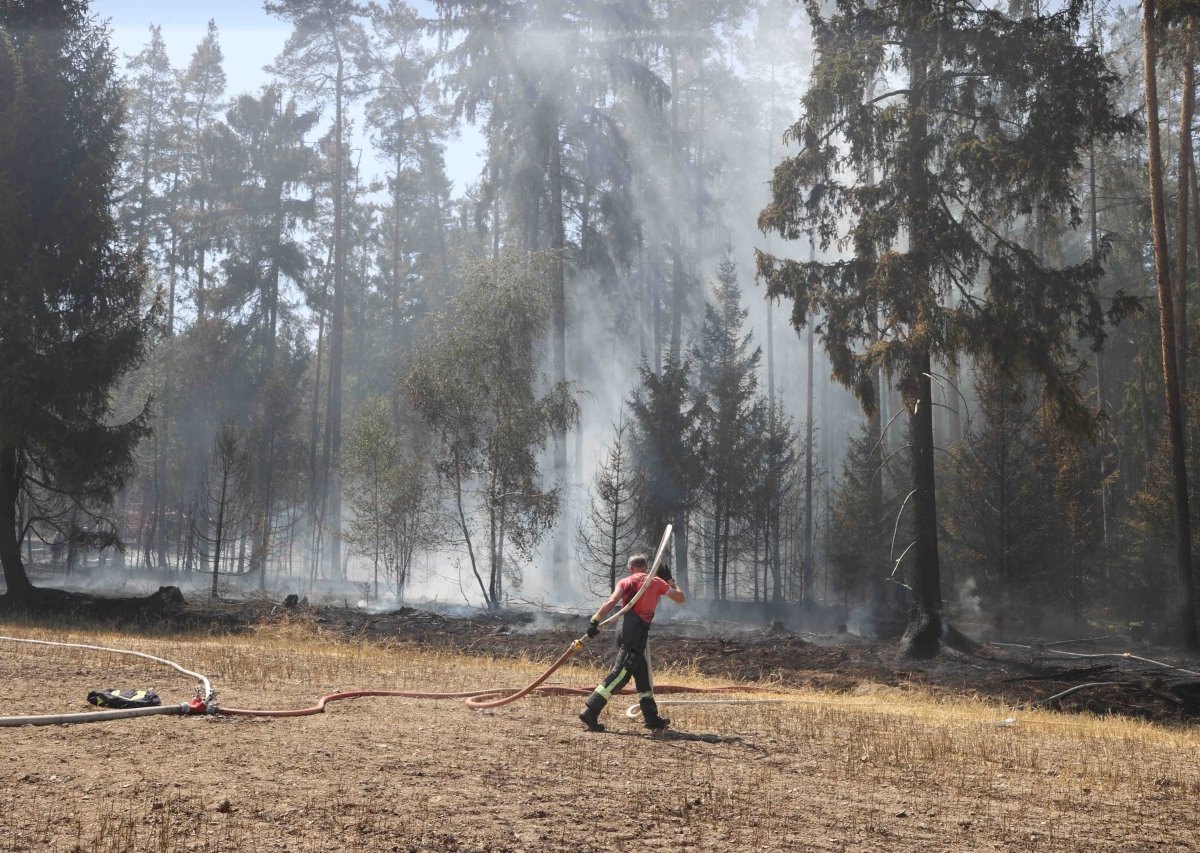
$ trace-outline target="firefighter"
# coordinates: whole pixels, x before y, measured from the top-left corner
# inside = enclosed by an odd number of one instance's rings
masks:
[[[590,695],[579,718],[593,732],[604,731],[605,726],[598,721],[598,716],[613,694],[633,677],[645,727],[655,731],[665,729],[670,721],[659,715],[653,692],[647,647],[649,630],[660,596],[664,595],[676,603],[685,603],[685,596],[675,583],[667,566],[663,566],[651,581],[650,586],[636,603],[623,617],[618,636],[619,652],[612,670]],[[646,583],[648,564],[645,556],[639,554],[630,558],[627,565],[630,575],[617,583],[612,593],[590,620],[587,635],[592,638],[597,635],[600,623],[613,608],[627,604]]]

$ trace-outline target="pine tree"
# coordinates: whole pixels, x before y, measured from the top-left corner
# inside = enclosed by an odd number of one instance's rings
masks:
[[[124,148],[122,181],[125,191],[121,200],[122,224],[126,238],[142,248],[148,260],[162,252],[166,242],[166,216],[162,180],[169,170],[168,158],[171,142],[170,110],[172,102],[177,96],[177,79],[170,65],[160,27],[151,26],[150,40],[142,50],[128,62],[126,141]]]
[[[145,272],[138,254],[122,246],[113,213],[115,179],[120,162],[122,94],[105,31],[91,20],[82,0],[55,3],[11,2],[0,5],[0,355],[0,554],[8,596],[19,599],[34,594],[20,557],[17,503],[27,499],[34,510],[25,519],[59,526],[73,513],[101,513],[126,482],[137,441],[149,432],[147,409],[122,422],[113,410],[113,389],[144,357],[151,325],[143,300]]]
[[[568,380],[568,249],[572,209],[591,215],[592,203],[576,204],[572,198],[572,184],[581,187],[585,196],[597,191],[589,178],[618,176],[605,187],[619,197],[627,190],[626,169],[601,170],[600,163],[621,164],[624,160],[624,140],[612,122],[610,93],[625,85],[660,103],[666,88],[641,60],[636,48],[643,37],[647,11],[641,2],[618,10],[604,0],[537,0],[530,2],[477,3],[472,0],[437,0],[444,37],[457,40],[445,55],[451,70],[448,82],[455,95],[455,114],[473,122],[478,111],[488,110],[490,193],[496,193],[502,173],[514,187],[509,199],[514,241],[531,251],[547,249],[552,262],[552,324],[551,379],[557,383]],[[568,481],[566,433],[555,436],[554,476],[561,485]],[[555,563],[565,563],[567,539],[565,524],[555,538]],[[572,171],[571,148],[587,152],[574,165],[590,164]],[[584,239],[595,240],[598,229],[584,227]],[[633,229],[627,225],[614,233],[626,238]],[[500,233],[493,234],[494,251],[500,247]],[[589,258],[595,259],[596,247],[588,245]],[[628,208],[620,203],[609,208],[616,211]]]
[[[341,521],[341,496],[336,473],[341,444],[344,346],[347,293],[346,186],[348,171],[346,164],[347,106],[361,91],[361,71],[367,56],[367,40],[361,20],[366,8],[354,0],[281,0],[264,4],[267,12],[291,23],[295,27],[273,69],[313,100],[332,95],[334,101],[332,186],[329,191],[333,201],[333,279],[329,351],[330,390],[327,408],[321,468],[325,485],[326,517],[332,533],[328,564],[332,576],[341,577],[343,570],[340,539]]]
[[[1184,425],[1186,419],[1184,370],[1179,357],[1186,343],[1180,332],[1186,329],[1186,314],[1176,317],[1176,311],[1186,311],[1185,305],[1175,306],[1179,296],[1186,292],[1181,280],[1173,286],[1167,234],[1162,153],[1160,145],[1157,71],[1159,31],[1170,16],[1182,12],[1195,13],[1187,3],[1165,3],[1160,13],[1154,0],[1143,2],[1143,28],[1146,124],[1148,155],[1150,204],[1159,313],[1163,386],[1171,450],[1171,466],[1176,508],[1176,560],[1178,571],[1178,624],[1183,646],[1193,650],[1200,648],[1200,632],[1197,628],[1192,556],[1191,520]],[[1175,252],[1182,254],[1181,269],[1186,271],[1186,196],[1188,191],[1185,167],[1180,174],[1180,209],[1178,224],[1182,239]],[[1184,117],[1190,117],[1190,103]]]
[[[372,7],[372,20],[377,38],[372,47],[372,59],[379,86],[365,107],[376,150],[390,165],[388,179],[391,203],[384,209],[378,264],[388,301],[387,323],[390,327],[386,343],[391,369],[404,372],[418,323],[436,309],[451,285],[450,204],[451,184],[445,173],[444,141],[450,132],[449,107],[431,76],[437,57],[426,45],[425,23],[404,0],[392,0],[387,7]],[[399,420],[401,390],[398,386],[393,394],[393,418]]]
[[[1079,219],[1072,179],[1088,142],[1129,128],[1112,105],[1117,81],[1096,49],[1077,44],[1084,3],[1072,2],[1055,14],[1019,18],[957,0],[867,3],[854,0],[827,14],[818,2],[809,2],[818,58],[804,102],[804,116],[787,134],[804,148],[777,168],[772,181],[773,202],[760,215],[759,226],[791,240],[811,234],[824,248],[844,239],[854,251],[846,261],[799,263],[759,254],[758,268],[772,295],[794,299],[793,322],[802,327],[819,311],[826,317],[822,336],[836,376],[870,406],[878,367],[897,377],[911,417],[914,532],[912,609],[903,648],[915,657],[937,654],[943,627],[935,493],[931,366],[967,352],[1012,378],[1031,370],[1047,387],[1047,398],[1065,422],[1085,431],[1092,421],[1080,397],[1073,343],[1077,334],[1101,344],[1104,312],[1096,294],[1100,258],[1057,269],[1004,232],[1007,225],[1039,210]],[[894,67],[905,79],[894,88],[871,95],[873,82]],[[876,182],[846,180],[874,168]],[[886,318],[880,341],[872,336],[878,315]],[[1117,299],[1113,314],[1130,306]]]
[[[252,555],[252,569],[263,569],[258,582],[265,588],[265,564],[271,549],[273,519],[277,493],[276,466],[277,440],[289,425],[283,415],[298,413],[279,393],[296,368],[278,356],[281,326],[295,322],[280,291],[285,281],[301,282],[308,262],[296,233],[300,226],[314,217],[313,200],[296,194],[311,181],[315,163],[304,139],[317,121],[315,112],[300,112],[293,100],[284,104],[278,87],[269,86],[257,97],[242,95],[227,112],[227,124],[238,166],[239,184],[230,199],[232,209],[229,252],[222,265],[227,278],[221,302],[236,311],[249,339],[241,352],[250,360],[259,402],[255,433],[247,439],[256,445],[255,505],[260,515],[256,521],[258,537]]]
[[[175,130],[179,137],[183,175],[181,221],[182,243],[180,250],[185,262],[195,267],[194,298],[198,323],[208,316],[207,291],[211,287],[209,262],[220,241],[223,209],[218,200],[223,190],[218,184],[220,171],[225,161],[220,119],[225,107],[224,95],[227,82],[217,27],[210,19],[206,34],[193,53],[188,67],[181,77],[176,111],[180,121]]]

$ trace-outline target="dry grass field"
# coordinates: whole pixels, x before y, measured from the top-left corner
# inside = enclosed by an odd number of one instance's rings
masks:
[[[931,850],[1200,850],[1200,729],[1121,719],[1016,711],[982,701],[866,682],[845,690],[787,689],[770,703],[666,706],[674,726],[663,736],[651,736],[621,712],[630,700],[618,698],[605,714],[609,732],[591,735],[575,718],[581,701],[573,697],[528,698],[490,713],[472,711],[459,701],[368,698],[331,704],[323,715],[291,719],[167,716],[70,726],[0,728],[0,849],[7,851],[243,851]],[[226,706],[276,708],[308,706],[317,696],[340,689],[455,690],[524,684],[542,671],[548,661],[510,659],[334,636],[309,623],[275,625],[237,634],[194,634],[174,637],[71,631],[0,621],[0,634],[116,646],[165,657],[209,676]],[[3,642],[0,646],[0,715],[83,711],[87,690],[99,687],[156,687],[166,702],[186,701],[193,686],[188,678],[148,660]],[[587,687],[603,673],[591,665],[561,669],[552,683]],[[659,683],[717,684],[690,666],[658,671]]]

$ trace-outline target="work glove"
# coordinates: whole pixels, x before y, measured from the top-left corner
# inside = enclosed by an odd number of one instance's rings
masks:
[[[669,564],[662,564],[659,569],[656,576],[671,584],[673,578]]]
[[[599,632],[599,624],[595,619],[590,619],[586,634],[588,638],[593,638],[597,636]]]

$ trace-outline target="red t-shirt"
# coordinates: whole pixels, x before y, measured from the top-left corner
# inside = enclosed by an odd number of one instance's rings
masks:
[[[652,581],[650,587],[633,607],[633,612],[647,623],[652,622],[659,598],[670,590],[669,583],[656,575]],[[645,571],[630,575],[618,582],[617,589],[621,590],[623,605],[628,603],[645,582],[648,575]]]

